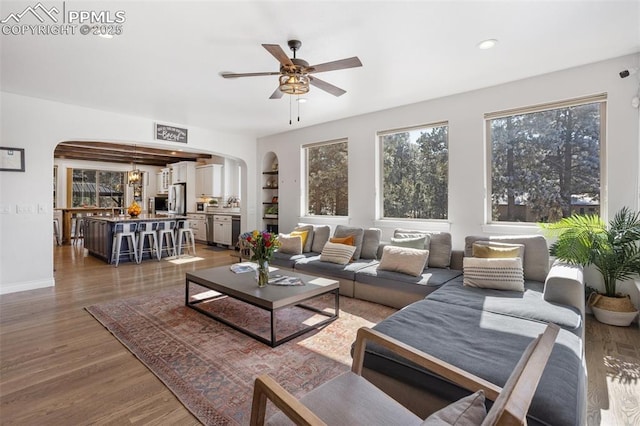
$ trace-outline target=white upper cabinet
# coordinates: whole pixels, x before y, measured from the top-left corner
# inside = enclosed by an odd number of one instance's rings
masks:
[[[223,165],[219,164],[210,164],[208,165],[200,166],[196,167],[196,181],[195,188],[196,196],[201,197],[224,197],[223,189],[224,187],[224,182]]]

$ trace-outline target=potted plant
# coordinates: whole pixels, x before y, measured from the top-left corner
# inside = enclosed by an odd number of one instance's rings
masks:
[[[605,324],[628,326],[635,318],[638,313],[628,297],[619,295],[616,288],[617,283],[640,275],[640,214],[625,207],[615,214],[608,227],[598,215],[574,215],[564,218],[557,222],[541,225],[557,236],[557,241],[550,246],[550,254],[565,262],[586,266],[593,265],[603,278],[605,290],[604,294],[592,293],[589,297],[588,303],[597,319]]]

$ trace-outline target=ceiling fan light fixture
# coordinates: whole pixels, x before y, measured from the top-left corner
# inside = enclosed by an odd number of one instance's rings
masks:
[[[280,91],[286,94],[295,95],[301,95],[305,94],[309,92],[309,79],[307,75],[296,73],[292,73],[290,74],[284,74],[279,77],[279,87]]]

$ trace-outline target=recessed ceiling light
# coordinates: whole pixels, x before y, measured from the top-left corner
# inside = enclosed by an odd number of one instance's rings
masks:
[[[481,42],[477,45],[478,48],[484,50],[492,48],[498,43],[498,40],[494,39],[488,39]]]
[[[99,34],[100,37],[107,39],[112,39],[113,37],[113,35],[109,34]]]
[[[297,98],[297,100],[296,98],[297,102],[302,103],[306,103],[308,101],[307,98]]]

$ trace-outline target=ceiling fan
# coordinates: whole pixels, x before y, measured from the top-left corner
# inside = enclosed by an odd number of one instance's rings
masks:
[[[284,94],[297,95],[302,95],[308,93],[310,84],[335,96],[340,96],[347,92],[338,87],[319,79],[311,74],[323,72],[358,67],[363,66],[358,57],[353,57],[310,66],[308,62],[302,59],[296,57],[296,53],[300,48],[302,44],[300,40],[288,40],[288,46],[293,52],[293,58],[289,58],[282,48],[276,44],[262,44],[262,46],[280,62],[280,72],[272,72],[236,73],[224,72],[220,74],[223,78],[232,78],[262,76],[279,75],[279,85],[269,98],[272,99],[280,99]]]

